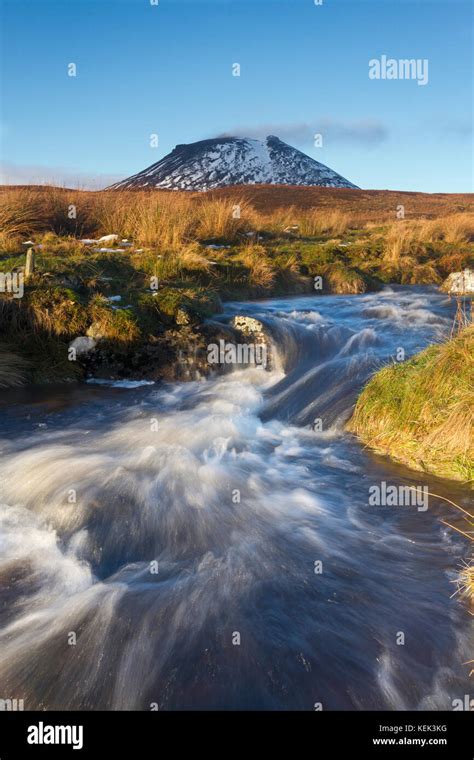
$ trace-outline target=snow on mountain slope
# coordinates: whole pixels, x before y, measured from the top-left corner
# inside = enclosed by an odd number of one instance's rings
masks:
[[[273,136],[269,136],[263,140],[235,137],[224,137],[177,145],[173,151],[152,166],[112,186],[111,189],[121,189],[152,188],[201,191],[232,185],[249,184],[280,184],[356,188],[353,184],[329,168]]]

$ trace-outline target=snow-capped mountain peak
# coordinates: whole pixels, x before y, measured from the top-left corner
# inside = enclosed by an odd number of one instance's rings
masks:
[[[264,139],[233,137],[220,137],[187,144],[177,145],[172,152],[148,168],[112,186],[113,189],[150,188],[202,191],[232,185],[259,184],[278,184],[356,188],[353,184],[329,168],[282,141],[277,136],[269,135]]]

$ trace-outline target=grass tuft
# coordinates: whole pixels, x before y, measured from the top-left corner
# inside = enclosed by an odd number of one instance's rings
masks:
[[[383,368],[372,378],[359,397],[352,417],[347,426],[348,430],[356,434],[373,449],[391,456],[417,469],[430,471],[441,476],[474,482],[474,326],[471,325],[460,332],[457,336],[443,344],[431,346],[408,361]]]

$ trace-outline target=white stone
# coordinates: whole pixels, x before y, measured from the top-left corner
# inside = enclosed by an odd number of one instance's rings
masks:
[[[117,234],[108,234],[110,235],[105,235],[99,238],[97,242],[106,243],[110,243],[115,242],[119,239],[119,235]]]
[[[81,336],[76,338],[71,342],[69,347],[75,349],[77,355],[80,355],[88,353],[96,347],[96,341],[91,337]]]
[[[474,270],[466,269],[462,272],[451,273],[442,285],[442,289],[448,293],[461,295],[474,294]]]

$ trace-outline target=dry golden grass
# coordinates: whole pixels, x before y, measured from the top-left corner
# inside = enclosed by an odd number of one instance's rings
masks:
[[[385,259],[392,264],[398,262],[403,255],[408,255],[416,252],[420,245],[443,241],[447,243],[460,244],[470,242],[474,237],[474,214],[470,213],[449,214],[436,220],[398,220],[390,224],[385,231]]]
[[[66,193],[52,188],[51,191],[36,192],[36,207],[44,227],[63,234],[65,226],[65,216],[70,205],[76,206],[78,221],[74,228],[84,234],[117,234],[121,238],[132,238],[137,245],[148,247],[152,246],[175,251],[195,239],[223,238],[233,240],[240,233],[251,228],[256,220],[253,210],[244,198],[233,202],[223,199],[207,200],[201,196],[197,199],[188,193],[113,192],[89,193]],[[26,234],[29,230],[27,225],[22,231]],[[21,197],[23,191],[15,191]],[[236,210],[238,205],[240,214]]]
[[[395,262],[418,243],[442,240],[452,243],[461,243],[474,238],[474,215],[471,196],[428,195],[413,193],[393,193],[386,191],[362,191],[326,188],[303,188],[275,186],[248,186],[244,188],[225,188],[207,193],[124,191],[91,192],[48,187],[3,188],[0,193],[0,242],[4,245],[11,239],[47,231],[78,236],[115,233],[145,246],[158,246],[171,250],[193,239],[233,239],[250,229],[280,234],[287,228],[296,227],[295,233],[306,238],[324,235],[341,236],[350,229],[388,223],[386,251],[387,261]],[[397,206],[401,201],[405,205],[407,220],[394,220]],[[240,218],[235,214],[236,207],[240,207]]]
[[[273,209],[267,213],[254,211],[252,217],[256,229],[274,234],[281,234],[285,232],[290,232],[296,236],[307,238],[331,235],[336,237],[344,234],[350,229],[363,226],[366,222],[361,215],[349,214],[337,209],[330,210],[317,208],[309,209],[300,209],[294,205],[285,209],[281,208]]]
[[[459,244],[468,242],[474,238],[474,214],[470,213],[459,213],[457,214],[451,214],[438,219],[418,223],[415,227],[415,233],[419,241],[432,242],[443,240],[448,243]]]
[[[305,237],[316,237],[322,235],[328,235],[339,236],[343,234],[348,230],[356,226],[355,217],[337,209],[330,211],[323,211],[319,209],[314,209],[306,212],[302,212],[299,218],[299,233]]]
[[[193,216],[196,224],[195,231],[196,236],[201,240],[216,239],[235,240],[238,235],[255,228],[258,223],[258,217],[244,197],[231,201],[224,199],[209,200],[205,198],[198,203],[193,204]]]
[[[450,208],[447,196],[437,198],[444,215],[437,219],[413,218],[393,221],[394,207],[389,213],[389,205],[399,199],[400,194],[325,188],[287,188],[281,187],[232,188],[206,193],[151,191],[119,191],[87,192],[44,187],[1,190],[0,195],[0,249],[6,266],[17,266],[25,237],[31,237],[43,246],[36,253],[43,271],[60,271],[60,261],[64,259],[66,268],[80,270],[80,279],[100,278],[106,265],[103,253],[80,243],[82,237],[94,238],[113,233],[132,242],[134,247],[118,253],[117,270],[130,277],[155,274],[162,281],[176,279],[194,280],[201,285],[221,279],[228,293],[248,282],[251,292],[269,292],[273,285],[288,290],[303,287],[302,276],[320,259],[320,266],[337,263],[327,280],[336,292],[360,292],[377,281],[407,284],[437,284],[451,272],[470,265],[473,245],[465,242],[454,244],[448,241],[464,241],[472,237],[474,212],[452,212],[465,196],[455,196]],[[284,258],[290,247],[299,258],[290,266]],[[225,244],[228,248],[206,250],[207,243]],[[415,194],[406,194],[405,204],[414,203]],[[318,201],[319,205],[307,206],[308,199]],[[281,205],[283,198],[298,201]],[[373,218],[375,207],[378,216],[376,225]],[[248,278],[240,265],[247,268]],[[262,207],[262,197],[268,204]]]
[[[145,246],[155,246],[168,251],[175,251],[195,240],[222,239],[235,240],[238,235],[251,228],[256,220],[254,212],[245,199],[237,199],[233,202],[224,199],[208,200],[201,198],[195,200],[190,193],[126,193],[108,192],[99,196],[97,218],[101,230],[106,230],[134,240],[137,244]]]
[[[18,244],[20,240],[38,228],[41,210],[40,206],[37,201],[37,193],[27,189],[22,191],[4,191],[0,197],[0,247],[4,248],[11,244]]]
[[[117,205],[120,212],[124,211],[125,215],[122,224],[116,222],[115,229],[121,234],[130,237],[140,245],[147,246],[155,246],[167,250],[176,250],[189,239],[192,225],[190,210],[189,199],[170,196],[159,198],[152,196],[143,196],[134,204],[125,204],[125,209],[119,204],[114,204],[113,195],[110,199],[113,205]]]
[[[280,235],[285,232],[296,226],[300,223],[299,215],[301,210],[294,206],[289,206],[285,208],[279,208],[264,210],[254,210],[255,216],[255,223],[259,230],[264,230],[272,234]]]
[[[275,281],[276,273],[275,269],[271,262],[265,255],[265,248],[257,244],[249,244],[240,251],[239,258],[243,265],[249,269],[250,273],[250,278],[257,291],[264,291],[269,290]]]
[[[387,263],[393,265],[399,264],[402,257],[410,254],[413,250],[414,243],[417,241],[416,230],[413,222],[409,222],[401,220],[392,224],[386,229],[384,240],[384,258]]]

